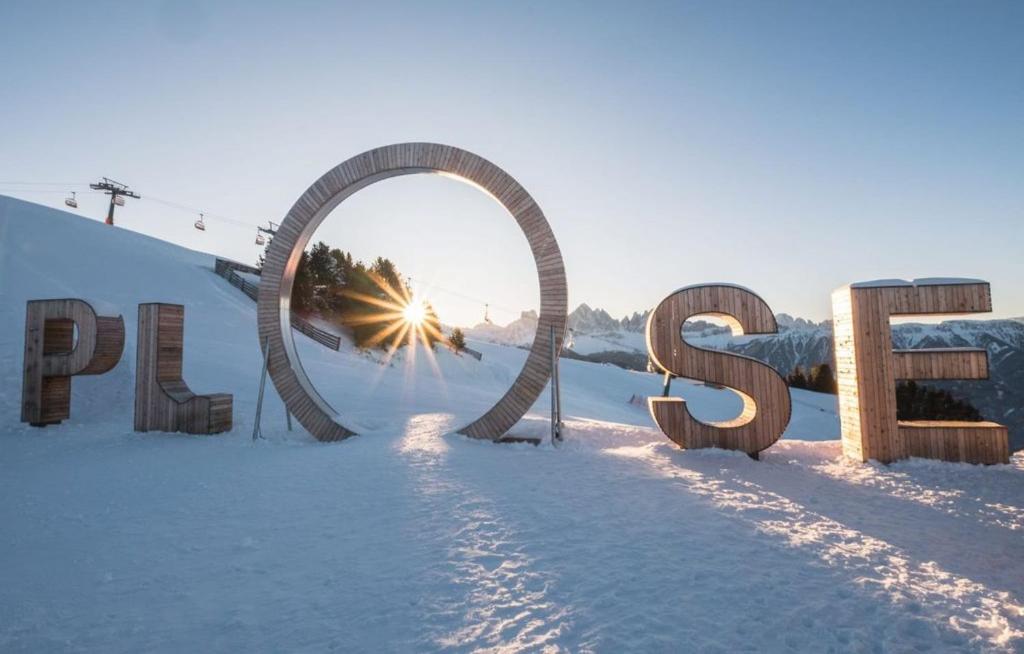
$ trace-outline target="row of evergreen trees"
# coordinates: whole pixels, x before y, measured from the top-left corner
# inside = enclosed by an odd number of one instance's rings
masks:
[[[967,401],[957,399],[949,392],[942,389],[921,385],[912,380],[897,383],[896,389],[897,407],[897,419],[902,420],[948,420],[979,421],[983,419],[979,410]]]
[[[412,296],[393,261],[379,256],[369,265],[353,258],[352,254],[330,246],[321,240],[301,255],[292,290],[291,307],[300,314],[316,314],[322,319],[349,330],[357,346],[364,347],[373,345],[383,347],[391,342],[390,336],[382,340],[375,338],[383,330],[394,324],[394,320],[377,320],[395,312],[398,307],[386,308],[374,301],[395,305],[395,299],[388,289],[404,299]],[[435,328],[422,330],[427,345],[431,347],[439,340],[440,322],[432,307],[427,303],[425,321]],[[260,256],[258,267],[262,268],[264,257]]]
[[[976,421],[982,420],[982,416],[976,407],[966,401],[958,399],[949,392],[943,389],[917,384],[913,379],[896,384],[897,416],[898,420],[953,420]],[[831,366],[827,363],[812,366],[810,372],[806,372],[802,366],[798,366],[785,378],[790,387],[832,394],[837,394],[837,385]]]
[[[787,383],[790,387],[832,394],[837,394],[836,380],[831,367],[827,362],[812,367],[809,372],[805,372],[804,368],[798,365],[786,378]]]

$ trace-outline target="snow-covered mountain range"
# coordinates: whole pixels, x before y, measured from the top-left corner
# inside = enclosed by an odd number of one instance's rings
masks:
[[[926,382],[946,389],[974,404],[986,418],[1007,424],[1011,429],[1011,440],[1017,448],[1024,446],[1024,318],[990,320],[950,320],[935,324],[905,323],[893,326],[893,346],[902,349],[920,348],[983,347],[989,352],[990,379],[985,381]],[[733,337],[726,327],[699,320],[689,322],[683,327],[688,340],[696,345],[741,353],[768,363],[785,375],[799,365],[806,368],[833,360],[831,321],[815,322],[782,313],[776,316],[780,332],[772,335]],[[582,304],[569,314],[570,335],[567,356],[612,363],[636,370],[646,369],[647,355],[644,331],[649,311],[639,312],[616,320],[605,310]],[[481,324],[466,331],[474,337],[495,342],[525,346],[532,341],[537,322],[537,314],[530,310],[508,326]]]

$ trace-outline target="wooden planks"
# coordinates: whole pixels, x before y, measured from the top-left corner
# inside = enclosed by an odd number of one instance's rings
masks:
[[[988,379],[988,359],[986,350],[978,348],[950,348],[946,349],[910,350],[893,350],[894,375],[896,379],[905,380],[972,379],[979,380]]]
[[[152,431],[180,432],[196,434],[210,434],[231,430],[233,396],[226,394],[195,395],[182,378],[184,339],[184,306],[149,302],[149,304],[139,304],[135,394],[135,431]]]
[[[980,464],[1009,463],[1008,428],[993,422],[937,421],[899,421],[898,427],[906,447],[906,456],[934,459],[953,462],[962,462]]]
[[[121,316],[111,317],[98,316],[89,304],[79,299],[30,300],[26,307],[26,319],[21,420],[35,426],[55,425],[70,416],[71,377],[75,375],[100,374],[112,369],[120,359],[124,343],[124,325]],[[76,326],[78,333],[77,344],[74,337]]]
[[[835,357],[843,448],[846,456],[862,461],[873,460],[889,462],[912,456],[978,463],[1006,462],[1009,454],[1005,430],[993,423],[897,422],[894,384],[896,379],[985,379],[988,375],[986,350],[963,349],[896,351],[892,349],[890,316],[959,314],[992,311],[989,283],[977,280],[919,280],[914,282],[888,281],[855,284],[836,290],[832,296]]]
[[[738,393],[744,406],[739,415],[728,421],[705,423],[691,416],[682,398],[649,398],[648,403],[653,420],[669,438],[684,448],[717,447],[742,451],[754,455],[770,446],[782,435],[790,419],[791,405],[789,391],[784,379],[770,366],[746,356],[696,347],[686,343],[681,334],[683,323],[690,318],[702,315],[714,316],[727,322],[736,334],[753,333],[773,333],[777,331],[775,318],[767,304],[749,289],[720,283],[683,288],[668,296],[650,314],[647,325],[648,351],[655,365],[676,376],[691,378],[726,386]]]
[[[269,342],[268,371],[287,408],[314,437],[325,442],[349,437],[354,433],[339,422],[336,413],[317,392],[303,370],[295,349],[290,327],[290,295],[299,258],[320,222],[342,201],[365,186],[390,177],[420,173],[441,173],[473,184],[496,199],[511,213],[526,237],[536,263],[541,295],[541,307],[537,331],[526,362],[513,384],[493,408],[459,432],[477,438],[497,440],[523,416],[543,390],[551,375],[552,327],[556,354],[561,350],[567,319],[567,285],[561,252],[545,216],[531,196],[506,172],[479,156],[454,147],[430,143],[405,143],[382,147],[357,155],[333,168],[310,186],[287,213],[268,249],[262,272],[257,312],[260,343]]]

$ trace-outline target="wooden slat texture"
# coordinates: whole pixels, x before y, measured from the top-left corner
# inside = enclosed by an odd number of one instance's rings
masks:
[[[895,350],[893,356],[895,378],[901,380],[920,380],[965,379],[983,380],[989,378],[987,350],[974,348],[957,349]]]
[[[1009,463],[1009,453],[1008,430],[1005,426],[990,422],[934,421],[899,421],[898,426],[906,446],[906,456],[978,464],[1001,464]]]
[[[152,431],[181,432],[195,434],[210,434],[231,430],[233,396],[226,394],[195,395],[182,378],[184,339],[184,306],[178,305],[152,303],[139,305],[135,395],[135,430],[141,432]]]
[[[977,463],[1003,462],[1009,455],[1005,431],[993,423],[898,423],[894,385],[896,379],[985,379],[988,375],[987,351],[975,349],[957,349],[898,351],[892,349],[890,316],[957,314],[991,311],[991,293],[987,282],[967,280],[962,282],[894,282],[854,284],[837,290],[832,294],[835,357],[843,447],[846,456],[862,461],[875,460],[886,463],[913,456]]]
[[[113,368],[120,359],[124,343],[124,324],[121,316],[113,317],[98,316],[89,304],[79,299],[30,300],[26,307],[26,320],[21,420],[35,426],[59,423],[70,416],[71,377],[75,375],[102,374]],[[78,343],[74,342],[75,326],[78,330]]]
[[[775,318],[767,304],[753,292],[737,286],[723,285],[702,285],[679,290],[663,300],[649,316],[647,327],[648,351],[655,365],[676,376],[696,379],[729,387],[740,395],[744,405],[741,413],[732,420],[708,423],[697,420],[689,412],[685,401],[679,398],[649,398],[648,404],[654,421],[669,438],[684,448],[716,447],[743,451],[754,456],[780,438],[790,419],[791,405],[789,391],[784,379],[771,367],[757,360],[737,354],[699,348],[684,342],[681,333],[683,323],[692,317],[706,315],[714,316],[727,322],[736,334],[773,333],[777,331]]]
[[[269,246],[262,271],[257,312],[260,344],[269,339],[268,369],[272,380],[289,410],[312,435],[322,441],[335,441],[354,434],[337,420],[336,413],[315,389],[302,368],[295,349],[291,331],[290,295],[299,258],[319,224],[339,203],[365,186],[390,177],[427,172],[443,173],[477,186],[501,202],[523,230],[535,259],[542,301],[537,332],[525,364],[511,387],[491,410],[458,431],[472,437],[496,440],[506,433],[530,408],[551,377],[551,335],[553,327],[556,353],[561,350],[567,320],[567,287],[563,260],[557,242],[543,213],[531,196],[509,175],[490,162],[474,154],[451,146],[429,143],[405,143],[378,148],[353,157],[324,174],[293,204]]]

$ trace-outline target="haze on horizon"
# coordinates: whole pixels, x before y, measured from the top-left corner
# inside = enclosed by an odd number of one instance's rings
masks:
[[[118,209],[118,223],[126,228],[249,263],[257,258],[254,225],[280,219],[311,182],[339,162],[370,148],[402,141],[436,141],[474,151],[508,171],[537,199],[558,237],[569,275],[570,309],[584,301],[617,317],[646,309],[679,286],[723,280],[751,287],[777,311],[816,320],[828,319],[830,291],[848,282],[877,278],[976,277],[992,282],[995,317],[1024,316],[1024,5],[1017,3],[745,3],[564,3],[339,5],[313,2],[290,6],[177,2],[63,4],[8,2],[0,6],[0,193],[62,208],[63,193],[105,175],[130,184],[144,199]],[[538,301],[535,271],[525,240],[504,210],[474,189],[436,176],[414,176],[371,186],[344,203],[315,236],[365,258],[389,256],[404,273],[440,289],[432,294],[446,323],[478,323],[486,300],[496,321],[507,322]],[[106,197],[84,193],[77,213],[103,220]],[[207,212],[207,232],[193,230],[194,213],[154,201],[154,197]]]

